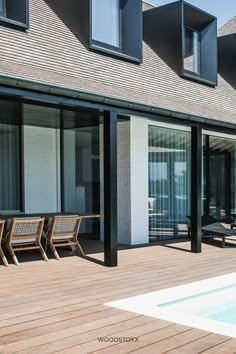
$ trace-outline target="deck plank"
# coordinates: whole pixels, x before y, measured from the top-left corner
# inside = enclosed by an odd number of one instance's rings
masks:
[[[184,345],[192,342],[208,335],[210,333],[199,329],[191,329],[189,330],[165,339],[154,343],[154,344],[146,346],[136,350],[132,351],[132,353],[139,354],[144,354],[148,352],[148,354],[161,354]]]
[[[186,354],[203,353],[210,354],[227,353],[236,353],[236,339],[172,323],[109,307],[104,305],[107,302],[141,294],[233,272],[235,271],[236,253],[234,248],[227,248],[223,249],[214,244],[203,244],[203,254],[193,254],[189,252],[190,242],[186,241],[166,244],[162,243],[144,247],[123,247],[119,252],[119,268],[105,268],[98,264],[79,257],[62,257],[59,262],[53,259],[47,263],[40,260],[24,261],[24,256],[21,260],[21,264],[18,268],[11,263],[8,269],[0,265],[0,309],[1,313],[0,322],[0,353],[42,354],[51,353],[126,353],[130,352],[139,353],[153,353]],[[139,336],[139,341],[135,343],[98,342],[98,337],[126,337]],[[91,241],[86,251],[94,258],[103,260],[103,254],[99,251],[102,247],[100,242]]]
[[[235,354],[236,352],[236,339],[231,339],[224,342],[223,343],[213,347],[203,352],[206,354]]]
[[[174,349],[167,352],[169,354],[187,354],[192,353],[190,354],[195,354],[203,352],[212,347],[214,347],[218,345],[219,344],[226,342],[229,338],[218,334],[213,333],[206,336],[197,340]]]

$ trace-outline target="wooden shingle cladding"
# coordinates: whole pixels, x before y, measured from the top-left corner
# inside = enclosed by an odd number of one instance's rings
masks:
[[[236,16],[235,16],[227,22],[219,31],[218,44],[218,54],[219,72],[222,77],[236,89],[236,44],[235,46],[236,40]]]
[[[218,34],[219,37],[227,35],[234,34],[236,33],[236,15],[233,17],[227,22],[219,29]]]
[[[97,53],[88,50],[53,11],[44,0],[30,0],[30,29],[24,33],[10,28],[1,27],[0,75],[68,88],[123,100],[152,106],[224,122],[236,123],[236,96],[234,88],[218,74],[218,86],[213,88],[181,78],[143,41],[143,62],[139,65]],[[150,8],[145,3],[144,9]]]

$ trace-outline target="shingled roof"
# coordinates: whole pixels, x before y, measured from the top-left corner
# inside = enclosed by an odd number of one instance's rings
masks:
[[[219,29],[218,34],[218,36],[223,36],[232,34],[236,34],[236,16],[233,17]]]
[[[102,97],[110,97],[122,100],[160,108],[223,122],[236,123],[236,91],[218,74],[218,86],[214,88],[192,81],[186,80],[180,77],[144,42],[143,47],[143,62],[139,65],[107,56],[88,50],[53,11],[44,0],[30,0],[30,28],[26,33],[5,27],[0,27],[1,39],[0,75],[66,88],[96,94]],[[149,8],[148,4],[144,4],[144,8]]]

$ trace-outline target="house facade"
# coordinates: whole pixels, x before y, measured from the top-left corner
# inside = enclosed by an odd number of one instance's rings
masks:
[[[201,252],[201,216],[206,214],[228,223],[236,211],[236,94],[233,79],[235,60],[229,70],[228,51],[233,50],[227,38],[227,51],[222,37],[228,37],[227,24],[217,39],[217,18],[182,1],[155,8],[138,0],[70,0],[1,0],[0,5],[0,29],[1,33],[0,60],[0,213],[10,213],[75,212],[104,214],[104,221],[89,220],[81,231],[105,240],[105,265],[113,266],[117,264],[117,241],[126,244],[144,244],[154,241],[176,239],[187,236],[187,220],[191,218],[191,251]]]

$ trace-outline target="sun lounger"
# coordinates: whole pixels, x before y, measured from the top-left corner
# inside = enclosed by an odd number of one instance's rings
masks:
[[[202,227],[202,230],[203,234],[207,235],[211,235],[213,237],[215,236],[221,238],[222,240],[222,247],[225,247],[225,241],[226,237],[235,236],[236,238],[236,230],[229,229],[224,226],[220,223],[219,222],[215,222],[215,223],[210,224]]]

